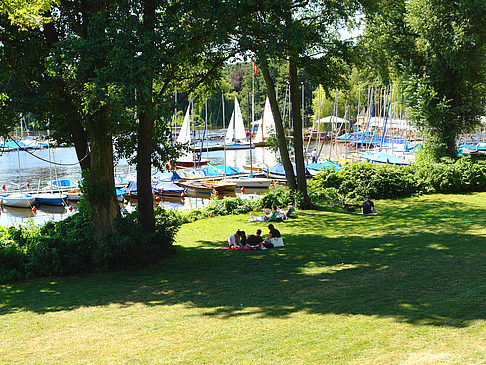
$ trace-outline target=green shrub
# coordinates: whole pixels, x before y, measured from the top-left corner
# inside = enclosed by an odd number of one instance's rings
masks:
[[[423,158],[409,166],[399,166],[384,164],[376,164],[360,162],[350,164],[338,172],[327,170],[320,172],[313,181],[309,182],[309,195],[313,201],[330,201],[345,199],[349,201],[361,201],[367,194],[377,199],[386,198],[400,198],[422,193],[457,193],[473,191],[486,191],[486,162],[480,160],[476,161],[469,157],[464,157],[455,161],[448,159],[437,163]]]
[[[295,204],[295,200],[291,193],[290,189],[287,188],[280,185],[275,185],[270,187],[269,192],[261,197],[258,208],[271,208],[273,204],[279,207],[285,207],[291,204]]]
[[[173,244],[175,236],[182,222],[179,216],[171,210],[167,210],[160,206],[155,211],[156,228],[154,233],[143,233],[139,222],[139,212],[135,211],[125,216],[118,219],[116,223],[116,233],[106,237],[100,241],[95,250],[94,259],[97,267],[108,270],[134,269],[158,262],[162,258],[173,252]]]
[[[209,202],[205,207],[201,209],[201,215],[204,217],[208,217],[222,215],[236,214],[240,214],[249,212],[253,210],[257,204],[256,200],[244,199],[240,197],[233,197],[235,198],[226,197],[222,199],[218,199],[216,196],[212,196]]]
[[[168,253],[173,251],[172,246],[175,235],[182,221],[181,217],[178,213],[159,208],[155,211],[156,225],[156,231],[152,234],[142,234],[138,222],[138,211],[121,218],[116,222],[117,232],[100,240],[95,240],[92,233],[91,217],[87,209],[81,208],[79,212],[64,220],[54,223],[50,222],[40,227],[29,224],[19,227],[11,227],[0,230],[0,283],[51,275],[66,275],[91,271],[96,269],[113,270],[134,268],[144,266],[155,262]]]
[[[9,282],[13,281],[20,280],[25,276],[24,266],[25,254],[23,249],[15,242],[7,238],[4,231],[2,233],[2,238],[0,242],[0,283]]]
[[[413,167],[418,185],[423,193],[451,193],[477,191],[486,191],[486,161],[474,161],[470,156],[461,158],[454,162],[449,161],[433,162],[426,161],[414,164]]]
[[[325,170],[317,175],[314,182],[309,184],[309,195],[319,199],[324,198],[328,199],[339,200],[334,198],[341,196],[349,200],[360,200],[368,194],[377,199],[386,198],[395,198],[409,196],[417,192],[417,183],[411,168],[407,167],[384,164],[377,164],[358,162],[349,165],[337,172],[329,170]]]

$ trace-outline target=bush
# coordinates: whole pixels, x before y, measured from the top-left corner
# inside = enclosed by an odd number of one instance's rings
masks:
[[[273,204],[279,207],[285,207],[291,204],[295,204],[296,197],[292,195],[291,191],[287,188],[279,185],[275,185],[269,188],[269,193],[263,195],[260,199],[258,206],[258,208],[271,208]]]
[[[309,182],[309,196],[313,200],[330,202],[343,199],[361,201],[367,194],[377,199],[407,197],[415,194],[428,193],[457,193],[475,191],[486,191],[486,161],[476,161],[469,157],[464,157],[456,161],[446,160],[439,162],[434,162],[423,159],[416,162],[409,166],[400,166],[384,164],[376,164],[360,162],[350,164],[338,172],[327,170],[323,171],[317,175],[314,181]]]
[[[329,170],[325,170],[317,175],[314,182],[309,184],[309,192],[310,196],[320,199],[321,198],[336,200],[337,197],[342,197],[349,200],[362,200],[366,195],[370,195],[377,199],[386,198],[395,198],[409,196],[417,192],[417,184],[411,167],[406,167],[384,164],[363,163],[359,162],[348,165],[343,169],[337,172]]]
[[[64,220],[54,223],[50,222],[41,227],[30,224],[19,227],[11,227],[0,231],[0,283],[51,275],[66,275],[91,271],[98,269],[109,270],[129,269],[144,266],[155,262],[173,250],[172,246],[175,235],[182,221],[181,217],[177,213],[160,208],[155,211],[156,225],[156,231],[152,234],[142,234],[138,222],[138,212],[131,213],[116,222],[117,232],[100,240],[95,240],[92,234],[91,218],[88,210],[81,207],[79,212]]]
[[[254,200],[243,199],[239,197],[234,198],[230,198],[226,197],[222,199],[212,196],[211,200],[209,201],[208,205],[201,209],[201,215],[205,217],[215,216],[220,215],[239,214],[246,213],[251,211],[255,208],[256,204]]]
[[[438,163],[425,161],[414,165],[415,173],[419,188],[425,193],[451,193],[477,191],[482,191],[486,190],[486,161],[475,161],[470,157],[463,157],[454,162],[444,161]]]

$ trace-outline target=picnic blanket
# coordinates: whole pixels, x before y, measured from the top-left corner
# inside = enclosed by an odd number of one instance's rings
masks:
[[[256,247],[245,247],[247,246],[238,247],[232,246],[234,247],[225,246],[227,247],[222,247],[219,249],[230,250],[245,250],[245,251],[261,249],[262,248]]]

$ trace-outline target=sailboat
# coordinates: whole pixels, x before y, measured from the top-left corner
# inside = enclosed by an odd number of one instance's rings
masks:
[[[25,208],[31,208],[34,204],[35,199],[32,195],[20,192],[16,193],[14,193],[2,196],[0,199],[1,203],[6,206]]]
[[[253,140],[256,145],[260,144],[264,144],[265,139],[266,139],[271,135],[275,135],[275,125],[273,115],[271,109],[269,100],[268,95],[265,102],[263,114],[261,119],[255,122],[255,123],[258,128],[256,132]]]
[[[226,133],[225,140],[225,148],[228,150],[243,149],[254,148],[254,146],[247,142],[246,133],[241,112],[239,104],[237,99],[235,95],[235,104],[234,108],[228,128]]]
[[[179,158],[175,161],[176,167],[195,167],[203,165],[207,165],[209,161],[207,159],[203,159],[199,160],[196,153],[189,152]],[[183,123],[180,130],[178,137],[176,141],[181,144],[188,144],[191,140],[191,136],[190,113],[191,105],[189,105],[186,112]]]

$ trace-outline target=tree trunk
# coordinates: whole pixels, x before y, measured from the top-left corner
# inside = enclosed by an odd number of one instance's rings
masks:
[[[276,94],[274,82],[267,67],[262,67],[262,72],[266,85],[270,104],[275,123],[276,132],[278,144],[283,166],[285,171],[288,187],[294,191],[297,189],[294,172],[286,142],[283,122],[276,98]]]
[[[141,96],[140,106],[144,109],[140,114],[138,132],[137,163],[137,182],[138,208],[140,215],[140,223],[142,227],[142,231],[148,233],[155,231],[155,222],[153,202],[153,197],[151,183],[151,169],[152,139],[153,127],[154,123],[152,109],[152,97],[148,98],[149,95]]]
[[[145,69],[142,80],[143,84],[140,91],[139,110],[138,142],[137,151],[137,180],[138,208],[140,215],[140,223],[143,232],[150,233],[155,231],[155,222],[151,181],[152,143],[152,137],[154,125],[154,113],[152,91],[153,93],[153,69],[154,55],[153,51],[155,47],[153,43],[155,27],[155,7],[154,0],[144,0],[143,29],[143,37],[145,40],[145,47],[142,54]]]
[[[302,134],[302,130],[303,126],[301,113],[297,69],[295,62],[290,58],[289,65],[289,71],[290,93],[293,122],[293,134],[295,153],[295,159],[297,175],[297,188],[303,195],[303,202],[300,203],[304,206],[299,207],[308,210],[311,206],[311,202],[308,195],[305,172],[304,152]]]
[[[103,235],[115,233],[114,222],[120,213],[120,209],[115,192],[112,136],[110,130],[110,124],[108,108],[104,105],[93,117],[92,123],[91,146],[91,169],[89,175],[89,179],[86,190],[91,207],[94,233],[97,238],[101,238]]]

